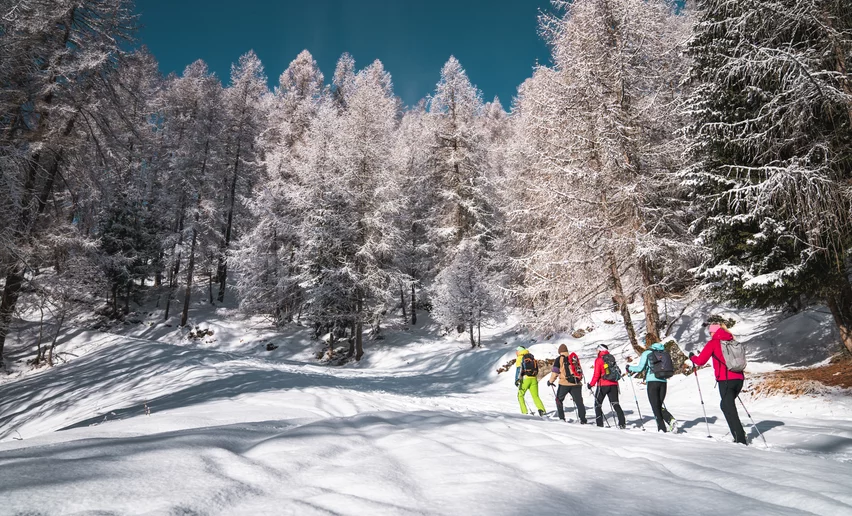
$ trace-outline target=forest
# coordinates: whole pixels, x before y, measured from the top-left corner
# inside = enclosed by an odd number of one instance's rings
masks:
[[[512,99],[486,101],[455,57],[435,72],[436,89],[415,106],[405,106],[395,94],[391,76],[380,61],[360,65],[344,53],[331,76],[325,76],[308,50],[297,55],[272,87],[261,61],[250,49],[232,66],[230,77],[217,77],[199,60],[178,74],[161,75],[156,58],[134,41],[139,20],[131,0],[0,0],[0,364],[5,342],[23,315],[40,318],[36,364],[53,363],[51,344],[74,324],[124,320],[145,297],[155,296],[165,318],[186,326],[193,302],[217,306],[231,298],[243,315],[268,317],[276,326],[304,325],[329,338],[328,355],[346,341],[349,356],[359,360],[385,324],[415,324],[425,310],[448,331],[464,333],[475,348],[482,327],[515,313],[534,332],[570,331],[580,315],[603,304],[617,311],[635,350],[644,349],[628,305],[642,301],[646,333],[665,336],[679,316],[667,302],[711,298],[736,305],[796,311],[815,305],[828,307],[844,347],[852,353],[852,9],[848,0],[699,0],[682,6],[663,0],[581,0],[554,2],[554,13],[541,13],[538,30],[551,49],[551,62],[535,66]]]

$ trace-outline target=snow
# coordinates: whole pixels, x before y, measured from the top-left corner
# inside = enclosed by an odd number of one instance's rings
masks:
[[[179,329],[142,323],[118,334],[73,331],[60,345],[80,356],[56,367],[20,373],[0,380],[0,486],[4,486],[0,514],[465,514],[514,515],[531,511],[605,514],[627,508],[635,514],[850,514],[852,505],[852,398],[841,390],[821,397],[742,397],[770,446],[766,449],[740,406],[740,415],[753,442],[749,448],[730,443],[710,369],[698,372],[713,438],[708,439],[694,377],[678,376],[670,382],[667,407],[679,419],[682,434],[655,433],[644,386],[633,379],[646,430],[641,431],[632,390],[623,384],[621,398],[629,429],[598,428],[519,414],[512,372],[497,374],[495,369],[513,358],[516,345],[525,343],[538,358],[554,357],[560,341],[579,354],[588,372],[597,343],[607,342],[620,360],[630,354],[621,324],[603,323],[616,315],[597,311],[587,323],[595,329],[580,340],[562,336],[535,343],[514,321],[483,331],[483,347],[471,350],[465,334],[442,337],[426,316],[417,328],[388,330],[386,340],[367,342],[364,360],[337,368],[318,364],[312,356],[321,344],[310,340],[307,328],[277,333],[259,320],[241,320],[226,310],[193,314],[215,333],[203,341],[184,340]],[[767,352],[784,331],[813,337],[825,347],[826,314],[810,312],[774,323],[768,313],[740,312],[734,331],[752,350],[752,366],[765,371],[805,360]],[[705,338],[697,318],[685,317],[674,333],[688,351]],[[548,411],[555,408],[550,390],[542,380],[539,391]],[[801,353],[821,361],[815,344]],[[264,350],[269,340],[281,346],[270,353]],[[583,394],[590,415],[593,402],[587,391]],[[660,503],[651,503],[647,494],[658,492]],[[758,357],[782,356],[775,364]]]

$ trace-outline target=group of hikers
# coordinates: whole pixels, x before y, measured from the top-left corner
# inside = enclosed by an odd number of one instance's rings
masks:
[[[688,359],[692,364],[693,372],[713,358],[713,367],[721,399],[720,406],[735,442],[747,445],[746,435],[735,404],[744,383],[745,356],[742,346],[734,341],[734,337],[723,324],[710,324],[709,329],[711,337],[698,355],[689,352]],[[665,407],[668,379],[675,374],[671,356],[666,350],[664,342],[653,342],[641,355],[636,365],[629,364],[624,368],[627,377],[644,373],[648,396],[659,432],[675,431],[677,421]],[[600,343],[594,365],[594,370],[591,380],[585,385],[594,395],[595,424],[600,427],[609,423],[603,409],[604,400],[608,399],[617,420],[618,427],[624,429],[626,425],[624,413],[619,402],[619,382],[624,376],[606,345]],[[584,374],[576,353],[571,353],[565,344],[560,344],[547,384],[554,392],[558,419],[565,420],[564,400],[570,393],[580,424],[588,424],[582,393]],[[540,416],[544,416],[546,412],[538,392],[538,363],[528,349],[520,345],[517,349],[515,384],[518,388],[518,396],[521,412],[526,415],[528,411],[524,395],[529,391]]]

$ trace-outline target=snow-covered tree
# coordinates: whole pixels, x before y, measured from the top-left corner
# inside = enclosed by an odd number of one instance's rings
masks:
[[[662,254],[680,246],[685,234],[667,229],[683,225],[678,216],[664,207],[670,204],[658,191],[677,164],[678,150],[674,144],[680,91],[677,86],[684,66],[679,55],[685,23],[673,12],[673,6],[663,1],[580,0],[562,4],[567,11],[561,16],[544,16],[541,29],[552,48],[554,68],[539,67],[520,90],[515,108],[515,129],[512,141],[513,170],[510,184],[517,197],[511,212],[516,242],[517,268],[523,287],[520,295],[533,310],[537,325],[550,328],[568,325],[575,313],[609,290],[620,311],[633,346],[639,347],[627,304],[633,292],[641,289],[646,301],[648,331],[657,332],[656,288],[658,273],[653,266]],[[656,243],[671,236],[673,243],[661,246]],[[601,271],[606,271],[606,279],[600,282]]]
[[[433,299],[433,317],[443,326],[448,329],[463,328],[467,330],[472,348],[480,345],[480,332],[482,323],[498,315],[501,305],[487,271],[487,262],[482,258],[485,254],[482,246],[477,240],[467,239],[462,241],[452,262],[439,273],[435,281]]]
[[[750,305],[800,305],[821,301],[829,306],[844,345],[852,352],[852,287],[849,280],[852,243],[852,198],[848,187],[852,174],[849,148],[852,141],[852,11],[847,3],[831,1],[763,0],[748,2],[707,1],[698,2],[701,16],[688,50],[695,62],[692,75],[695,91],[688,108],[694,120],[688,129],[692,164],[684,172],[686,183],[695,193],[695,202],[706,210],[706,216],[696,223],[702,243],[709,248],[711,256],[698,273],[720,296]]]
[[[440,202],[435,208],[436,213],[435,226],[432,230],[437,241],[443,244],[445,256],[452,258],[456,248],[464,238],[485,239],[489,234],[491,213],[487,210],[487,198],[483,190],[487,168],[487,143],[478,118],[481,114],[483,106],[481,94],[471,83],[458,60],[452,56],[442,68],[441,78],[429,105],[430,127],[433,132],[431,166],[431,174],[439,187]]]
[[[266,124],[265,119],[266,113],[263,108],[263,100],[268,92],[267,81],[262,64],[254,52],[251,51],[241,56],[237,64],[232,65],[230,83],[224,94],[223,105],[227,120],[224,136],[226,143],[226,153],[229,166],[226,177],[226,191],[219,194],[223,201],[224,225],[221,255],[218,261],[217,278],[219,283],[218,300],[223,302],[227,281],[228,261],[227,257],[235,231],[238,226],[234,220],[243,204],[237,202],[237,197],[249,197],[254,181],[260,170],[256,142]]]
[[[28,269],[37,266],[33,245],[44,230],[67,214],[59,215],[46,209],[57,198],[74,197],[69,187],[79,176],[91,172],[83,168],[70,168],[85,136],[107,126],[97,106],[111,97],[110,82],[125,44],[136,26],[129,2],[122,0],[35,0],[26,2],[3,2],[0,6],[0,92],[0,181],[5,199],[0,264],[4,278],[0,309],[0,362],[4,345]]]
[[[297,171],[307,159],[306,150],[313,142],[309,140],[308,134],[323,98],[323,76],[311,54],[303,50],[282,74],[274,94],[268,97],[268,126],[262,133],[258,142],[263,153],[264,170],[262,186],[256,188],[249,205],[254,223],[240,239],[236,259],[241,271],[238,286],[241,309],[250,313],[271,314],[277,324],[283,324],[299,313],[303,297],[297,274],[297,249],[300,244],[299,229],[304,212],[297,209],[300,204]]]

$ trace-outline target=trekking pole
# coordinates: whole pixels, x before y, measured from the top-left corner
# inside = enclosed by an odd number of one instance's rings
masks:
[[[589,388],[590,392],[593,394],[593,398],[595,402],[596,414],[595,420],[597,424],[597,409],[600,408],[600,411],[608,428],[611,428],[611,426],[606,415],[603,411],[602,406],[597,399],[597,393]]]
[[[712,438],[710,431],[709,423],[707,418],[705,405],[704,403],[699,381],[697,373],[697,367],[693,366],[693,370],[697,385],[705,421],[707,427],[708,433],[707,437]]]
[[[751,415],[746,407],[744,403],[738,395],[737,398],[740,402],[747,414],[752,423],[753,426],[763,441],[767,449],[768,445],[764,436],[760,431]]]
[[[611,407],[611,415],[614,421],[614,422],[618,422],[617,415],[614,409],[614,406],[611,400],[610,401],[608,396],[607,398]],[[624,429],[619,425],[616,426],[620,430]]]
[[[630,383],[637,409],[640,419],[640,425],[643,432],[645,431],[644,425],[643,418],[641,414],[641,410],[639,406],[634,384],[628,374],[628,382]]]
[[[555,403],[557,406],[557,410],[559,405],[559,401],[556,390],[553,385],[551,385],[551,389],[554,395]],[[563,409],[563,414],[564,412],[564,407]],[[558,414],[558,410],[557,411],[557,416]]]

